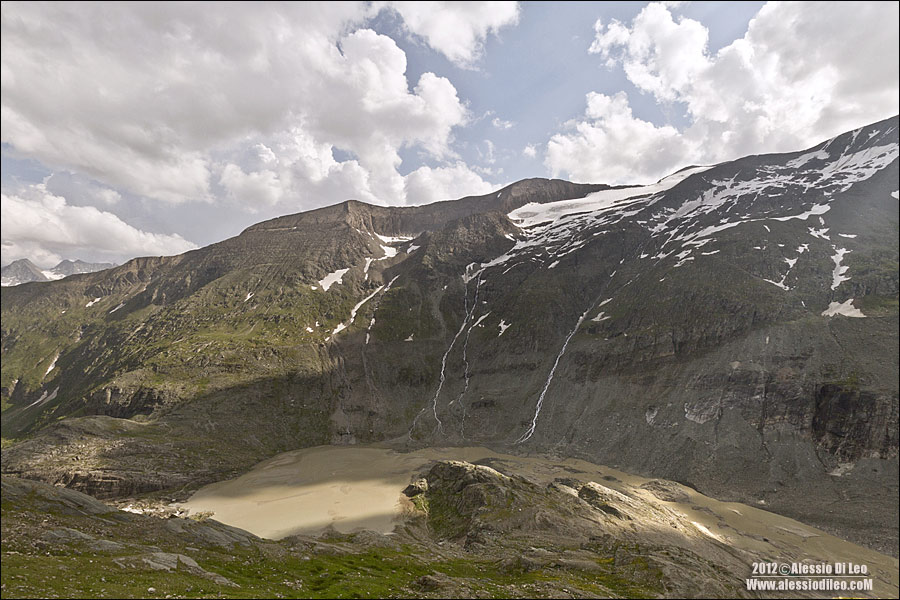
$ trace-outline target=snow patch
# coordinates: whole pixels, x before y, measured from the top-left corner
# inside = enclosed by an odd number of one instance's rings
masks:
[[[853,300],[852,298],[842,303],[832,301],[827,309],[820,314],[823,316],[832,317],[838,315],[850,317],[861,318],[865,317],[861,310],[853,306]]]
[[[246,294],[246,296],[244,302],[246,302],[251,299],[254,295],[254,292],[250,292]]]
[[[509,328],[511,324],[506,323],[505,321],[501,319],[499,326],[500,331],[498,335],[498,337],[502,335]]]
[[[830,241],[830,239],[827,234],[829,230],[828,228],[816,229],[813,226],[808,229],[809,234],[814,237],[825,240]]]
[[[342,277],[351,269],[346,268],[344,269],[340,269],[327,275],[321,280],[318,282],[324,291],[328,291],[331,286],[337,283],[342,283]],[[313,289],[317,289],[314,286]]]
[[[412,342],[414,337],[414,333],[411,333],[408,338],[407,338],[403,341],[408,342]]]
[[[786,291],[790,291],[790,288],[784,284],[785,278],[786,280],[786,275],[778,282],[764,278],[764,281],[768,282]]]
[[[115,312],[123,307],[124,307],[125,303],[123,302],[122,302],[114,308],[109,311],[108,314],[114,313]]]
[[[710,166],[703,166],[683,170],[660,180],[656,184],[598,191],[590,194],[583,198],[546,203],[529,203],[509,213],[508,217],[520,227],[525,228],[556,221],[564,217],[577,214],[603,211],[621,205],[625,200],[653,195],[670,189],[692,175],[708,170]]]
[[[102,299],[98,297],[86,303],[85,308],[88,308],[99,302]]]
[[[59,357],[58,353],[54,358],[52,362],[49,366],[45,372],[44,377],[45,377],[55,368],[57,361]]]
[[[800,220],[806,220],[811,216],[824,214],[830,210],[830,205],[826,204],[815,204],[808,210],[800,214],[783,217],[771,217],[772,220],[781,221],[786,221],[795,219]]]
[[[786,166],[792,168],[797,168],[801,167],[811,160],[826,160],[830,158],[829,154],[823,149],[817,151],[804,154],[786,163]]]
[[[413,239],[414,236],[383,236],[375,232],[375,236],[379,239],[385,244],[389,244],[408,241]]]
[[[41,272],[47,279],[52,280],[57,280],[61,279],[65,277],[65,275],[56,272],[51,270],[42,270]]]
[[[833,281],[831,287],[834,291],[842,282],[851,279],[845,276],[844,275],[850,267],[841,265],[844,255],[852,251],[842,248],[836,248],[836,254],[831,257],[835,265],[833,272]]]

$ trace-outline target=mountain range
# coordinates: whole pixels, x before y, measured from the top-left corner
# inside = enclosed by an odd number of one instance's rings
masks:
[[[523,180],[487,195],[414,207],[377,207],[353,200],[260,223],[231,239],[177,256],[138,258],[108,270],[2,289],[2,390],[3,472],[66,486],[103,498],[190,487],[231,476],[279,452],[321,444],[389,443],[399,447],[482,445],[510,452],[575,456],[643,475],[674,480],[720,499],[744,502],[794,518],[896,556],[898,528],[898,117],[892,117],[794,153],[751,156],[715,165],[689,167],[648,186],[612,186],[539,179]]]
[[[89,263],[79,260],[63,260],[51,269],[43,270],[27,259],[19,259],[2,268],[2,279],[0,285],[5,286],[13,286],[36,281],[40,282],[60,279],[75,274],[96,272],[114,267],[114,263]]]

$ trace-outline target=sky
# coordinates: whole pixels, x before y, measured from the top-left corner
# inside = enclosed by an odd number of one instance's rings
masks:
[[[411,205],[486,193],[526,177],[553,177],[593,183],[649,183],[690,164],[711,164],[751,154],[800,150],[843,132],[900,113],[898,2],[537,2],[59,3],[3,2],[0,53],[2,64],[2,232],[2,265],[24,257],[47,269],[63,259],[122,262],[137,256],[176,254],[233,236],[255,222],[351,199],[383,205]]]

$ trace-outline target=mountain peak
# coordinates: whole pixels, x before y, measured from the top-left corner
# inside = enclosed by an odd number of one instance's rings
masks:
[[[73,260],[65,259],[51,269],[41,269],[28,259],[24,258],[13,262],[2,268],[2,286],[13,286],[33,282],[42,282],[60,279],[71,275],[101,271],[116,266],[112,263],[90,263],[77,259]]]

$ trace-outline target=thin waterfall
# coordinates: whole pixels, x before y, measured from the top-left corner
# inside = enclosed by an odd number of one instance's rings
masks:
[[[542,407],[543,401],[555,374],[557,368],[562,357],[565,353],[568,345],[571,339],[578,330],[586,317],[595,307],[597,300],[595,300],[589,308],[581,315],[573,329],[569,332],[549,374],[537,402],[533,419],[530,426],[526,431],[515,443],[518,444],[523,443],[532,437],[536,428],[538,418]]]

